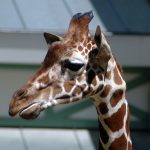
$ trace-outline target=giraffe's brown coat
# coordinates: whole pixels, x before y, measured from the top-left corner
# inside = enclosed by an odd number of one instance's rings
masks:
[[[100,93],[100,97],[104,98],[107,97],[112,87],[110,85],[106,85],[103,90],[101,94]]]
[[[45,84],[49,82],[49,76],[47,75],[43,77],[38,80],[39,83],[44,83]]]
[[[93,39],[92,41],[92,45],[95,45],[95,41]]]
[[[105,130],[101,123],[99,123],[100,135],[100,137],[103,143],[106,144],[108,142],[109,138],[107,131]]]
[[[83,45],[84,45],[85,48],[87,44],[87,41],[84,41]]]
[[[95,77],[94,79],[93,79],[91,84],[95,86],[97,85],[97,81]]]
[[[82,75],[78,77],[77,81],[80,82],[84,80],[85,80],[85,76]]]
[[[94,94],[97,94],[99,92],[103,89],[104,85],[100,85],[95,91]]]
[[[85,53],[87,54],[88,53],[88,49],[85,49]]]
[[[129,141],[128,144],[128,150],[132,150],[132,145]]]
[[[119,72],[117,67],[116,66],[113,72],[114,74],[114,79],[115,83],[119,85],[123,83],[122,82],[121,76]]]
[[[77,46],[78,45],[74,44],[73,43],[72,48],[77,48]]]
[[[86,91],[83,92],[83,97],[88,95],[91,91],[91,90],[90,86]],[[93,98],[92,100],[94,100]]]
[[[113,141],[109,148],[109,150],[118,150],[116,149],[122,150],[126,150],[127,146],[127,140],[124,134],[122,136],[118,138]]]
[[[59,86],[55,85],[54,87],[55,91],[54,89],[54,95],[60,94],[62,92],[62,88]]]
[[[47,68],[46,69],[45,65],[42,65],[38,71],[34,74],[28,82],[30,82],[31,85],[37,78],[39,76],[44,72],[45,72]]]
[[[109,127],[109,129],[113,132],[117,131],[123,127],[123,122],[126,110],[126,106],[127,105],[123,104],[116,113],[114,113],[111,117],[104,119],[105,124]]]
[[[108,71],[105,76],[105,78],[110,80],[111,78],[111,71]]]
[[[82,46],[78,46],[78,50],[81,51],[83,50],[83,47]]]
[[[88,44],[91,40],[91,37],[88,37]]]
[[[92,45],[90,43],[87,45],[87,49],[89,49],[90,50]]]
[[[129,107],[128,110],[127,114],[126,127],[126,132],[128,136],[130,133],[130,116]]]
[[[77,85],[77,88],[76,86],[72,93],[76,95],[77,94],[81,93],[82,92],[81,89],[81,87],[80,89]]]
[[[81,38],[80,42],[82,43],[84,40],[84,38]]]
[[[100,81],[103,80],[103,77],[101,73],[100,74],[99,72],[98,77]]]
[[[82,51],[81,55],[85,55],[85,53],[86,52]]]
[[[75,80],[74,82],[73,80],[69,82],[65,82],[64,85],[65,90],[67,93],[70,92],[70,91],[75,84]]]
[[[105,114],[108,113],[108,108],[105,102],[101,102],[98,107],[99,111],[100,109],[101,114]]]
[[[121,89],[119,89],[115,91],[112,96],[110,100],[110,103],[112,107],[115,107],[122,98],[123,96],[123,90]]]

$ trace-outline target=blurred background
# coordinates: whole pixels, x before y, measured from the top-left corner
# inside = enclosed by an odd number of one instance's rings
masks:
[[[130,107],[131,115],[131,133],[133,144],[135,150],[148,150],[150,141],[150,0],[75,0],[41,0],[0,0],[0,150],[35,150],[46,150],[50,149],[57,150],[94,150],[98,149],[98,127],[96,111],[90,100],[86,100],[76,103],[63,106],[58,106],[48,109],[42,113],[38,119],[32,121],[28,121],[17,118],[10,118],[8,115],[8,108],[11,97],[14,91],[22,86],[31,75],[35,72],[42,62],[47,51],[47,46],[42,35],[44,31],[61,35],[67,30],[71,18],[75,13],[82,12],[86,12],[92,10],[94,14],[94,18],[90,24],[91,33],[94,33],[97,25],[99,24],[107,38],[112,50],[118,61],[123,67],[125,74],[125,78],[127,82],[127,96]]]

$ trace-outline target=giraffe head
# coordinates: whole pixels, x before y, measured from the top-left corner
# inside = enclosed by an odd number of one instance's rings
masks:
[[[35,118],[39,115],[41,111],[45,109],[49,106],[52,106],[58,104],[67,103],[79,100],[87,96],[93,95],[103,89],[105,74],[107,68],[108,60],[110,59],[111,55],[109,46],[100,30],[100,27],[98,26],[94,37],[91,36],[89,32],[89,23],[93,17],[93,12],[88,12],[83,14],[79,13],[73,16],[70,23],[68,31],[63,38],[49,33],[44,33],[45,39],[48,45],[48,51],[44,60],[41,66],[37,72],[30,78],[24,86],[15,92],[10,103],[9,109],[9,113],[12,117],[18,114],[23,118],[27,119],[31,119]]]

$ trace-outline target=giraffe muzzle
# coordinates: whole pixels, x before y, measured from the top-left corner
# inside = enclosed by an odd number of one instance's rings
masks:
[[[22,88],[18,90],[13,94],[13,96],[11,102],[9,106],[9,115],[13,117],[14,116],[18,115],[18,113],[20,117],[26,119],[32,119],[37,118],[42,110],[41,108],[41,104],[40,102],[30,101],[31,100],[33,95],[28,95],[28,90],[26,88]]]
[[[32,104],[22,107],[14,107],[11,105],[10,104],[9,111],[9,115],[13,117],[17,115],[19,115],[21,118],[26,119],[34,119],[38,117],[40,113],[43,109],[44,108],[42,108],[40,103],[32,103]]]
[[[41,111],[41,105],[39,103],[35,103],[31,105],[19,112],[19,116],[24,119],[34,119],[38,117]]]

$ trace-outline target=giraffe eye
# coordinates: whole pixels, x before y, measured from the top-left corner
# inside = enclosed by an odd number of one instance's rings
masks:
[[[84,64],[80,62],[80,63],[76,61],[71,61],[67,59],[67,60],[64,61],[64,67],[67,68],[72,71],[77,71],[81,69],[84,65]]]

